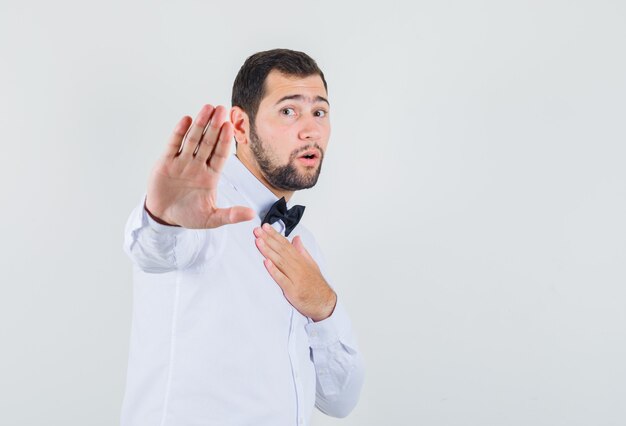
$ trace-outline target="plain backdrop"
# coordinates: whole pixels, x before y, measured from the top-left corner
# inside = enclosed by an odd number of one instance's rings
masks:
[[[623,0],[302,2],[118,1],[0,1],[0,216],[0,425],[108,426],[117,424],[124,390],[131,315],[131,264],[122,251],[124,223],[145,189],[148,174],[179,117],[195,114],[204,103],[230,105],[231,84],[246,56],[279,46],[305,51],[315,58],[328,78],[333,132],[319,184],[297,195],[295,201],[307,205],[305,221],[323,248],[337,289],[349,309],[367,365],[366,381],[358,407],[347,419],[335,420],[316,413],[312,425],[547,426],[626,425],[626,54],[626,4]]]

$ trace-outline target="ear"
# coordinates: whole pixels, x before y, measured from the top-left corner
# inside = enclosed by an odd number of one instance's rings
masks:
[[[233,125],[234,129],[234,137],[238,144],[248,144],[249,126],[249,118],[247,114],[240,107],[234,106],[230,112],[230,120]]]

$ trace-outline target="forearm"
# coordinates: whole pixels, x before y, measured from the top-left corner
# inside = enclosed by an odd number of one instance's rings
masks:
[[[317,378],[316,389],[316,407],[325,414],[335,417],[345,417],[353,410],[357,403],[359,398],[364,379],[364,364],[362,356],[357,346],[348,316],[340,302],[338,303],[333,314],[325,320],[307,325],[307,329]]]

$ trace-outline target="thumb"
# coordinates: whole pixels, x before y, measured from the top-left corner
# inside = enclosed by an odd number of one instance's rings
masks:
[[[208,219],[205,228],[216,228],[225,225],[237,223],[253,219],[256,213],[252,209],[241,206],[235,206],[227,208],[221,208],[215,209]]]
[[[300,236],[297,236],[293,238],[292,243],[296,250],[309,260],[313,260],[312,256],[309,253],[306,249],[303,244]]]
[[[235,223],[252,220],[256,216],[256,212],[252,209],[247,207],[239,206],[234,206],[229,209],[228,219],[230,223]]]

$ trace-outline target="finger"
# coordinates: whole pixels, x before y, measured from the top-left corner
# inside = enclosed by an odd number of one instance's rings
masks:
[[[293,246],[295,247],[297,251],[305,257],[308,261],[312,261],[315,262],[315,261],[306,248],[305,248],[300,236],[295,236],[292,241]]]
[[[295,250],[289,242],[290,241],[268,224],[264,224],[262,228],[257,228],[254,234],[261,238],[275,251],[280,253],[285,258],[287,262],[291,262],[297,260]]]
[[[208,167],[217,173],[220,173],[224,166],[224,165],[230,154],[230,148],[234,133],[232,122],[227,121],[223,123],[220,133],[219,139],[213,153],[209,158],[208,163]]]
[[[240,206],[234,206],[229,208],[218,208],[211,214],[206,224],[205,228],[215,228],[220,226],[242,222],[251,220],[256,216],[256,212],[251,208]]]
[[[290,290],[293,284],[286,275],[281,272],[271,260],[265,258],[264,265],[276,283],[280,286],[284,293]]]
[[[182,150],[179,155],[185,158],[192,158],[193,154],[194,153],[207,125],[214,114],[215,108],[212,106],[207,104],[201,109],[189,130],[183,144]]]
[[[298,265],[297,259],[294,258],[288,250],[285,250],[285,247],[277,248],[270,245],[269,240],[261,236],[256,239],[255,243],[262,255],[271,260],[282,273],[288,276],[292,276],[295,270],[294,270]]]
[[[263,256],[267,259],[271,260],[273,263],[283,274],[288,275],[289,273],[286,269],[288,264],[289,264],[281,254],[268,245],[267,241],[260,237],[255,239],[255,243],[257,247]]]
[[[174,158],[178,153],[181,147],[184,137],[188,130],[192,122],[192,118],[188,116],[184,116],[176,125],[173,132],[168,141],[166,150],[164,155],[168,158]]]
[[[266,233],[268,238],[282,242],[286,244],[289,244],[289,242],[285,236],[284,236],[268,223],[266,223],[262,225],[261,229]]]
[[[206,163],[214,148],[222,125],[226,119],[227,115],[225,107],[220,104],[215,110],[215,111],[202,138],[202,142],[200,147],[202,151],[197,154],[195,159]]]
[[[217,116],[218,110],[217,110],[213,117],[198,147],[197,153],[195,155],[195,159],[208,165],[208,162],[213,155],[216,149],[216,144],[211,142],[211,128],[214,121],[216,122],[220,119]],[[223,137],[222,134],[227,123],[231,126],[231,133],[232,131],[232,126],[229,121],[224,121],[220,129],[218,129],[218,141],[217,146],[219,146]],[[232,133],[231,136],[232,139]]]

